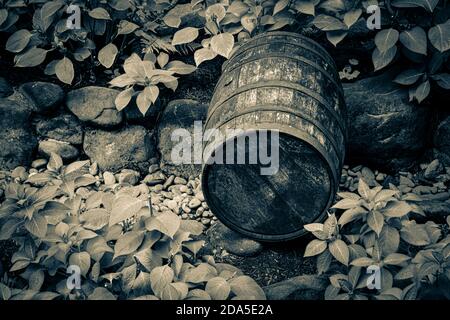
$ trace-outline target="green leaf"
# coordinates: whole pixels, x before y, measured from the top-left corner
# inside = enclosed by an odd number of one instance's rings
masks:
[[[127,195],[120,195],[115,198],[113,203],[113,207],[111,213],[109,223],[110,226],[114,225],[131,217],[135,215],[144,205],[143,201],[137,198]]]
[[[337,209],[345,209],[343,210],[354,208],[358,206],[360,201],[359,199],[345,198],[336,203],[332,208]]]
[[[433,12],[435,8],[439,1],[440,0],[395,0],[391,3],[393,7],[404,8],[408,8],[421,7],[425,9],[429,12]]]
[[[191,73],[195,71],[196,69],[196,67],[192,65],[187,64],[181,61],[176,60],[168,63],[165,67],[168,70],[172,71],[177,74],[182,75],[186,75]]]
[[[56,75],[60,81],[67,84],[71,84],[74,78],[74,68],[71,60],[65,57],[59,61],[56,65],[55,67],[55,71]]]
[[[355,220],[362,218],[367,212],[365,208],[358,206],[357,207],[346,210],[340,217],[337,223],[341,226],[343,226]]]
[[[93,292],[88,296],[88,300],[116,300],[116,298],[110,291],[103,287],[96,287]]]
[[[375,210],[373,210],[369,212],[367,218],[367,223],[370,228],[374,231],[375,231],[378,236],[380,234],[384,224],[384,215],[379,212]]]
[[[442,74],[431,75],[432,79],[435,80],[438,85],[442,88],[449,90],[450,88],[450,74],[448,73],[440,73]]]
[[[375,48],[372,54],[372,59],[374,66],[375,71],[377,71],[385,67],[390,64],[395,57],[395,56],[397,52],[397,46],[394,46],[384,52],[382,52],[377,48]]]
[[[174,272],[169,266],[165,265],[166,266],[157,267],[152,270],[150,274],[150,279],[151,287],[156,296],[162,297],[161,296],[163,291],[166,286],[167,286],[173,281],[174,277]]]
[[[329,42],[333,44],[335,47],[340,42],[347,36],[348,32],[349,31],[343,30],[345,31],[339,30],[335,30],[337,31],[328,31],[326,32],[326,36]]]
[[[98,55],[98,59],[101,64],[106,68],[108,69],[112,67],[117,56],[118,52],[118,48],[112,43],[110,43],[100,50]]]
[[[72,254],[69,259],[69,265],[75,265],[79,267],[82,275],[85,277],[89,271],[91,263],[91,259],[89,253],[87,252],[78,252]]]
[[[405,71],[404,71],[397,76],[394,80],[394,82],[403,85],[411,85],[417,82],[421,76],[425,73],[418,71],[420,70],[413,69],[409,69]]]
[[[392,217],[398,218],[402,217],[411,212],[411,207],[407,202],[403,201],[399,201],[395,200],[396,201],[389,201],[387,205],[382,209],[380,211],[384,216],[394,218]]]
[[[195,284],[198,284],[209,281],[212,278],[216,277],[218,274],[217,270],[214,267],[207,263],[202,263],[197,266],[197,267],[187,270],[182,278],[183,281]]]
[[[80,216],[80,220],[83,224],[84,228],[96,231],[101,229],[107,225],[108,225],[110,216],[109,212],[107,210],[100,208],[95,208],[97,209],[92,209],[85,212]]]
[[[40,291],[42,286],[44,282],[45,277],[44,272],[40,269],[39,269],[35,271],[31,273],[31,274],[28,281],[30,290]]]
[[[431,243],[430,239],[424,225],[418,224],[414,221],[405,222],[400,232],[401,238],[408,243],[417,246],[425,246]]]
[[[46,236],[47,230],[47,221],[45,217],[40,214],[34,214],[32,218],[31,219],[26,221],[24,225],[27,230],[33,235],[39,238],[43,238]]]
[[[128,105],[132,98],[135,92],[132,86],[129,88],[121,92],[116,96],[115,101],[115,105],[118,111],[120,111],[122,110]]]
[[[198,66],[202,63],[202,62],[214,59],[217,55],[218,54],[208,48],[202,48],[200,49],[195,51],[194,55],[194,59],[197,67]]]
[[[250,300],[265,300],[266,298],[264,292],[258,284],[251,278],[247,276],[240,276],[231,280],[230,284],[232,292],[237,296],[241,296],[246,297]]]
[[[187,27],[180,30],[175,33],[172,41],[172,45],[177,45],[189,43],[193,42],[199,35],[198,29],[193,27]]]
[[[327,242],[322,240],[320,240],[314,239],[316,240],[312,240],[307,246],[305,250],[304,257],[309,257],[318,255],[325,251],[327,247]]]
[[[429,80],[426,80],[419,85],[415,88],[411,88],[410,91],[410,102],[414,99],[416,99],[418,103],[421,103],[424,99],[428,97],[431,88]]]
[[[334,258],[343,264],[347,266],[349,261],[349,251],[347,246],[343,240],[337,239],[329,244],[329,249]]]
[[[369,200],[370,198],[370,189],[368,185],[363,178],[360,178],[358,184],[358,192],[360,196],[366,200]]]
[[[215,35],[211,40],[211,49],[216,53],[228,59],[229,58],[234,46],[234,38],[232,34],[228,33],[220,33],[222,34]]]
[[[174,28],[179,28],[181,24],[182,21],[180,17],[170,13],[166,15],[165,15],[163,19],[163,22],[168,26]]]
[[[426,55],[427,53],[427,36],[424,30],[420,27],[415,27],[412,29],[401,32],[399,37],[400,41],[405,47],[411,51],[419,54]]]
[[[144,238],[144,233],[140,231],[130,231],[120,236],[115,245],[114,250],[114,255],[113,260],[118,257],[121,256],[130,254],[134,252],[138,249],[142,242]]]
[[[6,240],[10,239],[17,230],[17,229],[23,222],[23,221],[19,219],[9,218],[2,225],[0,231],[0,240]]]
[[[438,51],[443,52],[444,52],[450,49],[450,19],[445,22],[446,23],[440,24],[439,24],[429,29],[428,33],[428,37],[431,43]]]
[[[355,9],[353,10],[347,11],[344,15],[344,22],[347,26],[349,28],[356,23],[359,19],[362,13],[362,10],[360,9]]]
[[[139,27],[138,25],[129,21],[125,20],[121,20],[118,27],[118,31],[117,35],[125,35],[130,34],[137,30]]]
[[[32,48],[28,50],[24,53],[16,56],[15,59],[15,66],[18,67],[34,67],[39,65],[44,62],[45,59],[47,54],[47,50],[35,47],[32,47]]]
[[[214,277],[209,280],[206,285],[205,290],[211,297],[214,300],[227,300],[231,291],[231,287],[226,280],[220,277]]]
[[[111,18],[107,10],[106,10],[103,8],[99,7],[89,11],[89,16],[95,19],[102,20],[111,20]]]
[[[316,2],[312,0],[298,0],[300,1],[295,1],[295,2],[294,6],[297,11],[301,13],[314,16],[315,14],[315,4]]]
[[[398,250],[400,241],[400,235],[397,229],[386,224],[385,224],[379,236],[379,245],[383,255],[388,255],[388,254],[396,252]]]
[[[11,293],[11,289],[9,287],[2,283],[0,283],[0,300],[1,300],[5,301],[10,299],[12,294]]]
[[[25,29],[21,29],[12,34],[8,39],[6,43],[6,50],[10,51],[11,52],[18,53],[25,49],[26,47],[29,43],[32,36],[32,35],[29,31]]]
[[[394,46],[397,42],[399,38],[399,32],[396,30],[392,28],[388,29],[387,29],[379,31],[375,37],[374,41],[377,47],[381,52],[385,52]]]
[[[287,8],[290,2],[290,0],[278,0],[280,1],[276,1],[273,12],[273,16]]]
[[[319,275],[324,273],[328,271],[332,261],[332,256],[328,250],[326,250],[317,257],[317,264],[316,262],[317,267],[317,271]]]
[[[145,226],[148,231],[156,230],[164,234],[165,234],[171,238],[173,238],[175,234],[178,230],[180,226],[180,218],[176,214],[169,212],[165,212],[156,216],[150,217],[145,222]]]
[[[389,265],[400,265],[407,261],[409,261],[411,258],[408,256],[403,254],[397,253],[392,253],[390,254],[384,258],[383,263]]]
[[[205,17],[207,21],[211,21],[214,19],[219,25],[221,21],[222,21],[226,14],[226,11],[224,5],[220,3],[216,3],[208,6],[205,12]]]
[[[359,267],[367,267],[375,264],[375,261],[372,259],[368,257],[361,257],[356,259],[351,262],[351,265]]]
[[[6,21],[8,16],[8,12],[7,9],[0,9],[0,26]]]
[[[323,31],[347,30],[348,29],[346,25],[338,19],[334,17],[322,14],[316,16],[314,20],[312,22],[316,27]]]

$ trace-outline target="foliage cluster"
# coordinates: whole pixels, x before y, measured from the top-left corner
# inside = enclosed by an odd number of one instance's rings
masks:
[[[448,289],[450,285],[450,237],[448,233],[450,224],[450,216],[444,224],[438,224],[430,220],[423,224],[415,222],[414,218],[425,215],[416,202],[422,200],[416,195],[411,193],[403,196],[393,184],[388,190],[380,187],[369,188],[362,178],[360,180],[357,193],[343,192],[338,194],[342,199],[333,206],[343,211],[338,220],[334,213],[323,224],[315,223],[304,226],[317,238],[307,245],[305,256],[317,256],[317,270],[319,274],[328,273],[330,282],[324,298],[350,300],[384,299],[395,300],[406,299],[410,300],[424,298],[430,291],[446,298],[450,298]],[[376,276],[379,276],[379,287],[371,288],[371,284],[376,285]],[[368,269],[376,267],[372,271]],[[377,274],[373,274],[376,268]]]
[[[13,172],[13,179],[5,187],[5,198],[0,207],[0,240],[13,239],[19,248],[11,257],[11,267],[0,282],[0,299],[7,300],[54,299],[147,299],[151,300],[214,299],[218,300],[233,299],[265,299],[264,292],[256,282],[231,265],[215,262],[212,256],[205,255],[200,257],[199,252],[205,243],[197,237],[203,232],[203,225],[196,221],[182,220],[172,212],[162,212],[152,213],[148,205],[149,191],[145,185],[135,186],[120,184],[110,187],[103,186],[95,187],[96,178],[89,173],[90,161],[80,161],[64,166],[60,157],[53,153],[46,170],[28,177],[23,182],[24,172]],[[75,269],[81,272],[81,288],[68,286],[71,274]],[[77,190],[88,186],[91,191],[82,195]]]

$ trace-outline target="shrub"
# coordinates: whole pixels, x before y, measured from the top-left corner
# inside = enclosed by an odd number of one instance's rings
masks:
[[[0,240],[11,239],[18,245],[18,250],[12,255],[10,271],[0,283],[0,299],[8,300],[33,299],[168,299],[172,300],[191,299],[226,299],[234,297],[248,299],[265,299],[265,294],[256,282],[231,265],[215,262],[212,256],[199,257],[199,253],[205,242],[194,238],[202,233],[204,227],[200,222],[181,220],[175,213],[164,212],[152,215],[148,205],[148,188],[119,185],[113,188],[104,186],[94,189],[96,179],[88,173],[90,162],[76,162],[64,167],[59,156],[52,154],[47,170],[29,177],[25,182],[10,181],[5,188],[5,199],[0,208]],[[79,270],[82,278],[81,288],[72,288],[67,285],[70,273]],[[84,197],[73,191],[80,186],[91,186],[92,191]]]
[[[412,193],[400,199],[399,192],[393,185],[388,189],[377,187],[370,189],[364,181],[359,179],[358,193],[344,192],[338,194],[342,199],[335,204],[333,208],[343,210],[338,220],[334,214],[328,217],[324,224],[316,223],[305,226],[317,239],[311,241],[306,247],[305,256],[317,256],[317,270],[319,274],[328,273],[330,282],[325,294],[326,299],[360,300],[365,299],[414,299],[423,297],[429,287],[434,286],[444,297],[449,298],[448,289],[450,282],[450,237],[448,233],[449,217],[446,226],[429,221],[424,224],[419,224],[410,217],[414,214],[424,215],[422,211],[412,201],[420,200]],[[370,288],[371,281],[369,272],[362,271],[374,267],[380,272],[380,288]]]

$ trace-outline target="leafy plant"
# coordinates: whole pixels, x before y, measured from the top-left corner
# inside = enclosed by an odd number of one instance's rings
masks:
[[[160,212],[152,214],[148,206],[148,189],[139,186],[117,185],[112,189],[105,186],[90,186],[91,191],[83,196],[75,192],[67,192],[67,185],[74,185],[83,175],[74,173],[82,170],[89,163],[77,162],[64,167],[58,155],[53,154],[46,171],[33,175],[23,184],[9,182],[5,190],[5,200],[0,207],[0,239],[12,239],[19,247],[12,257],[10,271],[0,283],[0,299],[6,300],[53,299],[88,300],[133,299],[158,300],[207,299],[223,300],[232,298],[249,299],[265,299],[264,291],[252,279],[233,266],[215,262],[212,256],[199,256],[205,241],[195,238],[203,232],[203,225],[196,221],[182,220],[172,212]],[[81,277],[81,288],[69,287],[67,283],[70,273],[78,269]],[[41,188],[32,187],[30,183],[43,184]],[[32,180],[36,175],[42,175],[37,180]]]
[[[71,85],[76,75],[74,63],[80,66],[87,64],[92,68],[100,64],[108,70],[113,66],[129,43],[127,43],[127,36],[140,27],[136,24],[130,21],[136,8],[133,1],[116,0],[112,1],[78,1],[73,4],[69,1],[61,0],[52,1],[32,1],[33,4],[29,4],[24,1],[14,1],[13,7],[7,7],[12,1],[6,2],[6,9],[2,9],[2,16],[8,14],[4,24],[8,22],[10,14],[16,18],[14,23],[19,29],[11,35],[6,43],[6,50],[16,54],[14,61],[16,67],[35,67],[44,63],[49,54],[56,58],[46,65],[45,71],[46,75],[56,75],[60,81]],[[78,11],[70,6],[75,5],[79,10],[80,16],[73,19],[79,19],[80,25],[72,28],[69,24],[72,14],[78,15]]]
[[[175,91],[178,85],[178,81],[174,74],[185,75],[190,73],[196,70],[195,66],[188,65],[181,61],[176,60],[169,62],[169,55],[162,51],[157,57],[152,53],[146,54],[143,61],[137,54],[132,54],[125,62],[123,66],[125,74],[120,75],[110,82],[113,87],[127,88],[117,96],[115,102],[116,106],[119,111],[125,108],[130,102],[133,97],[136,96],[136,102],[139,109],[144,116],[152,104],[157,101],[160,91],[158,84],[162,84],[166,87]]]
[[[420,224],[410,218],[412,214],[423,214],[422,210],[417,210],[415,202],[420,200],[413,194],[400,197],[400,192],[393,186],[389,189],[383,189],[379,186],[371,189],[360,177],[357,193],[345,192],[337,193],[341,199],[332,208],[343,210],[338,220],[333,213],[323,224],[317,223],[306,225],[305,229],[311,232],[317,239],[310,242],[305,249],[305,257],[317,255],[317,269],[319,274],[331,273],[330,284],[325,293],[325,299],[415,299],[423,294],[423,288],[434,286],[440,289],[447,288],[450,280],[449,265],[450,236],[445,234],[442,227],[431,221]],[[370,273],[361,272],[369,267],[377,267],[380,279],[380,287],[371,289],[367,286]],[[333,267],[333,259],[338,262],[337,269]],[[343,272],[342,264],[349,271]],[[442,294],[447,295],[446,290],[442,290]]]

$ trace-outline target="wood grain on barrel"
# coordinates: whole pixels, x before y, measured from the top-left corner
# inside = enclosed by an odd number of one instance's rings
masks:
[[[278,173],[270,176],[261,176],[259,164],[205,164],[203,172],[203,185],[206,200],[219,219],[232,228],[256,239],[271,241],[291,239],[302,234],[303,224],[315,221],[325,214],[334,197],[340,176],[345,154],[346,128],[346,111],[341,84],[332,58],[317,44],[299,35],[282,32],[274,32],[256,37],[241,47],[223,67],[223,73],[215,89],[208,113],[205,129],[217,128],[225,135],[227,129],[276,129],[280,131],[280,167]],[[221,150],[223,141],[212,140],[204,144],[205,150]]]

